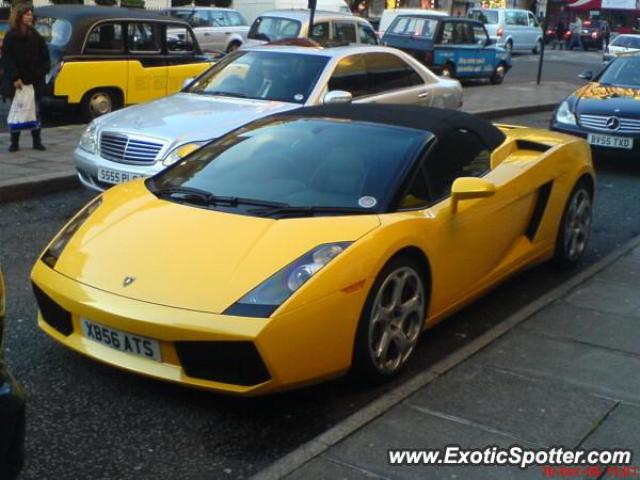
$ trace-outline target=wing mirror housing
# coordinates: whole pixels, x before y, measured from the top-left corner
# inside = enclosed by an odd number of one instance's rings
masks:
[[[586,80],[592,80],[593,78],[593,71],[589,70],[584,70],[577,76],[580,78]]]
[[[323,104],[346,104],[352,102],[352,95],[350,92],[339,90],[334,90],[326,93],[323,98]]]
[[[481,178],[471,177],[462,177],[456,179],[453,183],[451,189],[451,211],[453,214],[457,213],[458,207],[458,203],[463,200],[467,200],[488,197],[494,195],[496,191],[496,186],[492,183]]]

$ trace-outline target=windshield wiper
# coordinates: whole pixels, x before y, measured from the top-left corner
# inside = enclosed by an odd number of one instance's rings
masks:
[[[180,197],[185,201],[195,201],[206,206],[215,206],[221,204],[228,205],[234,207],[238,205],[248,205],[272,209],[283,208],[287,208],[288,204],[280,202],[276,202],[247,198],[232,196],[224,196],[216,195],[208,191],[192,187],[164,187],[150,190],[159,197],[169,197],[173,198]]]
[[[287,216],[291,215],[302,216],[313,216],[317,214],[330,214],[334,213],[339,214],[370,214],[374,213],[371,209],[355,207],[325,206],[287,206],[285,207],[280,207],[264,209],[253,209],[249,212],[262,216],[267,216],[280,215]]]
[[[208,95],[214,95],[226,97],[243,98],[247,98],[247,95],[245,94],[233,92],[213,91],[204,91],[200,93],[202,93]]]

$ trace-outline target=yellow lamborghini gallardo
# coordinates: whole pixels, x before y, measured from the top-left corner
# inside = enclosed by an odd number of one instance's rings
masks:
[[[551,259],[565,267],[576,264],[585,250],[591,230],[594,176],[589,147],[584,140],[543,130],[492,125],[472,115],[447,110],[370,104],[305,108],[261,119],[210,143],[154,177],[127,183],[104,193],[79,212],[49,244],[31,272],[41,328],[57,341],[90,357],[130,371],[191,386],[246,396],[300,386],[353,371],[364,377],[383,379],[396,375],[408,361],[421,332],[523,268]]]

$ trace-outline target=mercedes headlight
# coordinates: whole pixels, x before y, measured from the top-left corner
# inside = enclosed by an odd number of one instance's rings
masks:
[[[334,258],[347,248],[352,242],[338,242],[319,245],[280,270],[244,296],[223,313],[231,315],[258,317],[268,317],[288,298]]]
[[[196,150],[198,149],[207,142],[192,142],[179,146],[173,150],[164,158],[163,163],[164,166],[169,166]]]
[[[80,138],[79,147],[89,153],[95,153],[97,149],[97,145],[98,141],[97,136],[98,128],[96,122],[92,121],[85,130]]]
[[[53,269],[57,261],[69,241],[86,220],[95,212],[102,202],[102,197],[98,197],[84,208],[82,211],[59,232],[41,258],[43,262]]]
[[[556,121],[559,123],[574,125],[576,125],[576,119],[575,115],[571,110],[568,101],[564,100],[556,112]]]

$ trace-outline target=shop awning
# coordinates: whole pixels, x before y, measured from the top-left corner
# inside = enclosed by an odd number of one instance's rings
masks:
[[[601,9],[601,0],[578,0],[566,6],[570,8],[575,11],[582,11],[597,10]]]

